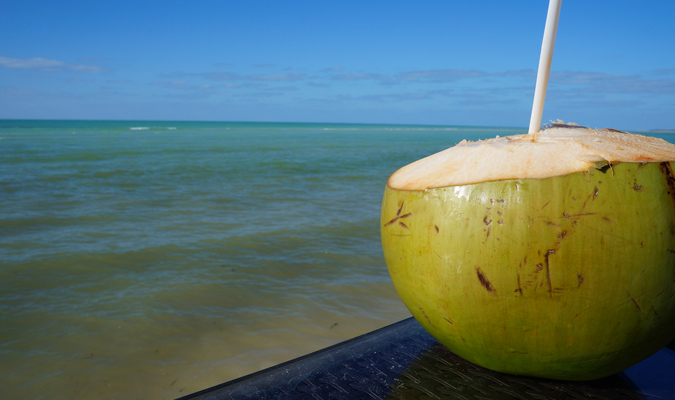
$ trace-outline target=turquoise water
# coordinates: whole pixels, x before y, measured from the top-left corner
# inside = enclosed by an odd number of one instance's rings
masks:
[[[259,370],[403,319],[410,315],[395,294],[384,264],[379,237],[379,211],[386,178],[399,167],[446,148],[459,141],[524,133],[526,129],[379,125],[107,121],[0,121],[0,382],[5,398],[38,399],[172,399]]]

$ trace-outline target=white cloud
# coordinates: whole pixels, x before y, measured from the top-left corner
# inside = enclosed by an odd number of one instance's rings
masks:
[[[21,59],[6,57],[0,57],[0,66],[8,68],[23,69],[33,69],[45,71],[70,71],[86,73],[97,73],[102,71],[101,67],[97,66],[76,64],[72,64],[57,60],[49,59],[38,57]]]

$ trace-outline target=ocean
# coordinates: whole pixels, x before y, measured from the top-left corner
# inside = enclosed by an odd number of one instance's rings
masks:
[[[396,169],[462,141],[524,133],[526,128],[323,124],[210,122],[0,120],[0,390],[7,399],[173,399],[260,370],[404,319],[410,315],[399,299],[386,271],[379,235],[379,212],[386,180]],[[672,142],[672,132],[660,136]]]

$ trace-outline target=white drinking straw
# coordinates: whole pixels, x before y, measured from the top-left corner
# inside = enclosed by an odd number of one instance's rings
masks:
[[[550,0],[541,51],[536,83],[534,99],[528,134],[532,134],[538,132],[540,128],[547,88],[551,65],[560,11],[562,0]]]

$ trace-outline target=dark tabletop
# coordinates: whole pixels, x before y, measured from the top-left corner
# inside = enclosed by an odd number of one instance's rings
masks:
[[[564,399],[614,400],[629,399],[675,399],[675,341],[648,359],[618,374],[598,380],[585,382],[574,382],[534,378],[504,374],[485,369],[462,359],[437,342],[412,317],[393,325],[279,365],[181,398],[178,400],[223,400],[227,399],[258,400],[305,399],[309,400],[448,399],[470,400],[515,399],[525,400]]]

